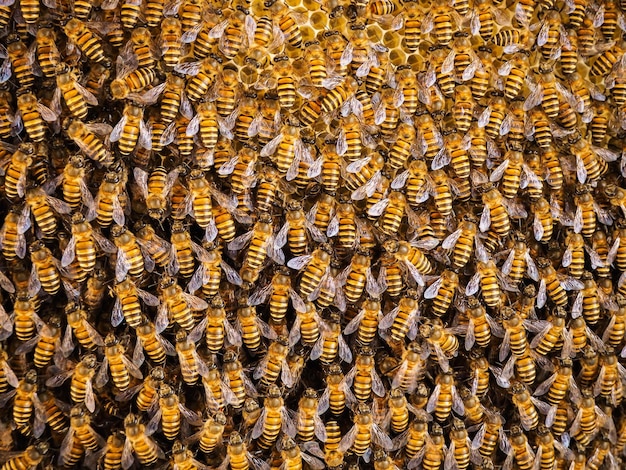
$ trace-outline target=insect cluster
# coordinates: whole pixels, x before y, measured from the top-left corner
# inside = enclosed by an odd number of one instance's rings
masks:
[[[611,0],[456,0],[452,3],[381,0],[213,2],[206,0],[43,0],[0,1],[0,122],[3,210],[0,330],[0,444],[4,457],[1,470],[32,468],[212,468],[240,470],[320,468],[575,469],[622,468],[626,437],[624,343],[626,320],[626,164],[625,152],[626,52],[624,6]]]

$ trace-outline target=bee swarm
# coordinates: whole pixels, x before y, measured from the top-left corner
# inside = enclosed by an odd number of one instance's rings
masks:
[[[45,468],[299,469],[623,469],[626,422],[624,400],[626,341],[626,4],[607,0],[405,0],[287,0],[216,2],[208,0],[24,0],[0,2],[0,150],[3,223],[0,234],[0,470]]]

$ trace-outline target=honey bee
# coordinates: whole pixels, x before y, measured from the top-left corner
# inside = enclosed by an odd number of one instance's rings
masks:
[[[231,350],[227,350],[224,356],[224,370],[222,392],[226,401],[235,408],[240,408],[243,404],[245,408],[246,397],[257,397],[257,390],[248,377],[244,372],[242,365],[235,351]],[[287,378],[289,372],[285,371],[282,378]]]
[[[427,348],[430,354],[436,357],[443,371],[449,371],[449,366],[448,359],[458,354],[458,340],[455,335],[455,330],[444,328],[440,320],[438,320],[420,325],[419,330],[420,334],[426,341]]]
[[[30,52],[20,37],[15,34],[8,36],[6,49],[3,47],[1,52],[3,57],[8,57],[7,61],[3,66],[3,73],[1,78],[2,82],[6,81],[11,75],[11,68],[13,69],[13,73],[20,87],[29,88],[33,85],[35,80],[34,59],[35,59],[34,50]]]
[[[352,363],[352,354],[344,338],[343,338],[339,315],[333,314],[326,321],[322,321],[320,328],[320,337],[311,351],[310,360],[315,360],[319,359],[323,364],[328,365],[335,361],[338,357],[343,361],[347,363]]]
[[[90,272],[95,268],[96,256],[96,248],[99,247],[108,253],[115,253],[116,249],[114,245],[100,233],[94,230],[81,213],[74,213],[72,216],[72,237],[64,251],[61,263],[63,267],[68,266],[76,257],[82,270],[86,272]]]
[[[25,258],[27,245],[25,234],[31,226],[31,221],[26,212],[22,210],[18,210],[12,209],[5,218],[5,222],[0,231],[0,241],[3,255],[7,261],[11,261],[18,257],[21,259]]]
[[[80,406],[76,406],[71,409],[70,425],[69,429],[62,443],[59,453],[59,461],[65,464],[71,459],[71,452],[76,440],[78,444],[86,449],[93,451],[97,450],[104,445],[104,439],[97,433],[93,429],[91,425],[91,416],[85,412],[86,410]]]
[[[181,221],[175,221],[172,226],[170,263],[167,267],[168,273],[172,275],[179,274],[187,279],[193,275],[195,268],[195,254],[202,260],[205,256],[205,252],[203,248],[191,240],[191,236],[188,230]]]
[[[8,363],[8,353],[4,348],[0,350],[0,362],[2,369],[0,377],[0,396],[8,391],[8,386],[16,388],[18,387],[19,381],[15,373]]]
[[[54,295],[60,290],[61,282],[61,277],[59,272],[60,262],[53,257],[51,251],[41,241],[37,240],[31,244],[29,248],[31,261],[33,265],[29,287],[30,292],[37,293],[41,288],[50,295]]]
[[[589,445],[602,428],[610,425],[609,417],[595,404],[592,391],[588,389],[582,389],[582,398],[578,404],[579,409],[569,430],[572,436],[582,445]]]
[[[508,445],[507,450],[510,448],[511,452],[507,458],[510,463],[514,460],[520,468],[532,468],[535,462],[540,463],[540,460],[535,460],[535,455],[525,434],[520,426],[512,426],[509,439],[510,447]]]
[[[185,330],[190,332],[194,327],[194,319],[192,311],[198,311],[208,309],[208,303],[199,298],[184,292],[178,284],[176,279],[168,276],[163,276],[159,284],[160,296],[160,303],[155,324],[157,331],[162,332],[169,324],[171,319]]]
[[[104,345],[105,357],[100,367],[101,367],[95,379],[94,383],[97,387],[101,387],[108,382],[108,378],[107,369],[110,369],[112,380],[117,389],[122,392],[130,387],[131,374],[134,378],[142,379],[143,375],[136,365],[124,354],[124,347],[119,344],[119,340],[111,333],[105,338]]]
[[[112,142],[118,142],[119,151],[123,155],[128,155],[133,152],[137,146],[141,148],[151,149],[152,145],[150,131],[143,119],[143,108],[133,104],[127,104],[124,109],[123,115],[122,119],[118,122],[111,132],[109,139]]]
[[[386,251],[394,256],[395,259],[401,263],[402,267],[409,271],[411,277],[418,285],[423,286],[424,282],[422,275],[429,274],[432,269],[431,264],[419,247],[405,241],[389,240],[382,244]],[[432,243],[429,241],[427,246],[432,246]],[[438,239],[434,241],[438,244]]]
[[[526,431],[537,428],[539,419],[537,409],[539,409],[543,414],[547,414],[550,408],[547,404],[532,397],[521,382],[515,382],[512,387],[513,401],[517,408],[519,413],[522,426]]]
[[[330,364],[326,378],[326,387],[319,400],[317,411],[322,414],[329,409],[333,415],[337,416],[343,413],[347,403],[354,403],[356,400],[338,364]]]
[[[359,404],[354,417],[354,426],[342,438],[339,445],[339,451],[345,453],[349,448],[357,455],[362,456],[375,445],[379,446],[386,450],[390,450],[394,447],[391,439],[384,432],[373,420],[370,408],[364,404]]]
[[[252,378],[257,379],[261,378],[261,384],[267,387],[274,384],[280,375],[281,381],[288,386],[293,386],[293,378],[291,374],[291,370],[287,367],[285,360],[289,351],[289,338],[280,334],[268,347],[268,352],[255,369]]]
[[[110,166],[113,162],[113,157],[102,141],[96,135],[105,135],[111,133],[111,128],[108,124],[100,123],[91,123],[87,124],[77,119],[73,119],[66,130],[68,136],[81,150],[87,157],[97,162],[106,166]]]
[[[275,237],[272,219],[269,214],[262,213],[259,217],[252,230],[236,238],[228,244],[229,249],[233,250],[240,249],[249,242],[249,246],[244,259],[240,273],[241,279],[245,282],[251,283],[257,280],[261,269],[265,261],[268,256],[280,264],[284,264],[284,255],[281,250],[277,250],[274,241]]]
[[[545,303],[547,299],[548,294],[553,302],[560,306],[565,306],[567,303],[567,290],[579,290],[583,288],[583,284],[579,281],[573,278],[568,278],[561,281],[556,272],[549,261],[544,258],[538,258],[537,263],[541,280],[537,298],[537,303],[538,307],[542,307]]]
[[[221,297],[217,295],[210,302],[206,315],[206,320],[202,321],[206,323],[206,337],[207,347],[210,352],[215,354],[221,350],[225,345],[226,338],[230,345],[240,346],[242,342],[240,332],[234,329],[226,317],[225,304]]]
[[[345,327],[344,332],[347,335],[351,334],[358,330],[357,338],[361,344],[366,345],[370,344],[375,338],[380,320],[383,318],[380,300],[373,298],[363,302],[361,310]]]
[[[353,386],[353,390],[354,396],[359,402],[363,402],[369,399],[372,393],[380,397],[385,395],[383,384],[375,368],[373,353],[372,349],[368,347],[361,347],[356,357],[355,365],[345,377],[346,383]]]
[[[67,316],[67,322],[68,326],[62,341],[62,349],[65,355],[69,355],[74,348],[71,336],[72,332],[82,347],[88,350],[94,350],[98,346],[103,346],[104,342],[102,338],[95,328],[87,321],[87,314],[82,307],[81,304],[74,301],[69,301],[65,308],[65,312]]]
[[[126,436],[126,443],[124,447],[125,451],[122,456],[122,467],[130,468],[133,458],[132,453],[133,451],[141,465],[149,465],[153,464],[159,459],[164,459],[165,456],[152,437],[146,431],[146,425],[142,423],[141,418],[133,413],[129,413],[124,420],[124,428]]]
[[[254,20],[247,10],[243,6],[238,6],[236,11],[231,14],[229,18],[219,23],[209,31],[209,38],[214,39],[219,39],[218,46],[219,50],[227,59],[231,59],[236,56],[243,46],[254,42],[253,41],[256,25]]]
[[[19,117],[14,118],[21,121],[26,132],[32,141],[37,142],[41,142],[45,139],[46,129],[44,121],[51,122],[55,122],[59,117],[57,113],[38,101],[37,97],[27,89],[21,89],[17,90],[17,109],[19,113]]]
[[[156,234],[154,229],[150,224],[136,223],[135,228],[137,241],[144,254],[144,260],[149,266],[153,262],[163,268],[170,265],[171,261],[171,245]],[[153,261],[146,261],[149,257]]]
[[[322,442],[326,442],[326,430],[323,422],[317,413],[318,407],[318,396],[316,391],[310,388],[305,390],[304,394],[299,402],[298,409],[298,414],[296,420],[296,429],[298,437],[303,441],[307,442],[316,437]]]
[[[254,439],[258,439],[257,443],[263,448],[269,448],[277,439],[281,431],[291,437],[296,436],[296,430],[294,422],[288,413],[279,389],[277,385],[271,384],[268,390],[268,394],[264,401],[264,408],[250,435]]]
[[[166,359],[166,355],[174,356],[176,353],[174,348],[170,343],[157,333],[156,329],[154,324],[144,316],[141,319],[138,326],[136,327],[137,341],[135,349],[133,353],[133,362],[136,364],[142,364],[145,359],[144,351],[152,361],[158,364],[163,364]]]
[[[319,243],[325,242],[326,238],[322,232],[306,218],[301,203],[294,201],[287,202],[286,222],[277,234],[274,241],[276,249],[280,249],[283,246],[288,243],[290,252],[297,257],[305,254],[308,250],[307,231],[314,240]]]
[[[159,388],[165,377],[165,372],[161,366],[158,366],[151,369],[149,373],[143,382],[116,395],[116,400],[120,402],[128,401],[133,395],[137,394],[136,402],[137,406],[140,411],[147,411],[155,406],[158,395]]]
[[[310,302],[305,302],[305,309],[301,311],[296,311],[296,319],[289,334],[289,345],[294,346],[297,342],[301,340],[303,344],[314,345],[320,337],[320,327],[321,319],[318,314],[314,304]]]
[[[72,18],[64,25],[64,31],[68,39],[70,40],[73,47],[77,47],[89,60],[96,62],[102,62],[106,64],[109,61],[106,56],[100,40],[89,28],[87,24],[77,18]]]
[[[21,452],[18,452],[17,455],[10,456],[2,465],[2,470],[8,470],[20,468],[36,468],[44,459],[49,450],[49,445],[45,442],[38,442],[35,444],[31,445]]]
[[[190,438],[191,441],[199,440],[199,449],[206,454],[211,454],[221,443],[224,430],[226,423],[226,417],[223,412],[218,412],[207,420],[206,420],[201,430]]]
[[[158,392],[159,394],[158,405],[154,415],[146,427],[147,432],[151,433],[153,429],[159,425],[165,438],[169,440],[174,440],[179,434],[182,421],[184,420],[195,424],[199,423],[199,416],[179,402],[179,398],[172,388],[172,387],[162,382]]]
[[[447,45],[452,41],[454,25],[461,25],[461,19],[458,12],[452,8],[449,4],[441,5],[429,13],[423,20],[421,26],[421,34],[430,34],[434,39],[436,44],[443,45]]]
[[[170,462],[173,468],[203,468],[206,466],[194,458],[194,455],[181,441],[177,440],[172,444],[172,456]]]
[[[407,292],[405,297],[401,298],[397,307],[393,309],[383,317],[379,324],[379,330],[388,330],[389,340],[396,342],[403,341],[406,336],[413,341],[417,334],[417,325],[416,321],[420,314],[417,300],[418,296],[417,291],[412,290]]]
[[[615,298],[617,308],[611,312],[611,317],[602,336],[602,341],[611,346],[615,347],[620,344],[625,332],[624,329],[624,315],[625,311],[624,309],[626,302],[622,294],[617,294]]]
[[[184,382],[190,385],[195,384],[200,376],[205,377],[208,373],[208,369],[206,364],[198,354],[196,347],[196,343],[201,337],[205,329],[200,327],[205,325],[202,323],[188,334],[183,330],[179,330],[176,335],[176,350],[179,360],[182,374]]]
[[[510,448],[510,442],[503,429],[504,420],[501,415],[494,410],[485,410],[485,420],[479,429],[472,442],[472,449],[478,451],[484,458],[492,458],[497,445],[506,453]]]
[[[504,237],[509,234],[511,225],[510,216],[508,211],[511,210],[511,206],[507,206],[505,199],[499,191],[495,187],[491,186],[486,188],[482,195],[482,198],[485,208],[482,213],[479,225],[481,232],[485,232],[490,228],[496,232],[499,236]]]
[[[616,406],[622,400],[622,390],[621,381],[625,371],[620,365],[611,347],[607,347],[601,356],[600,361],[601,364],[598,378],[594,386],[594,395],[600,395],[605,398],[609,402]]]
[[[136,277],[142,274],[145,268],[144,258],[134,235],[123,225],[116,225],[111,229],[111,234],[114,243],[117,248],[117,256],[115,274],[118,282],[125,278],[127,274]]]
[[[350,265],[342,274],[340,284],[344,284],[344,294],[347,301],[354,303],[362,296],[364,290],[366,289],[370,295],[376,296],[382,294],[375,278],[371,275],[371,258],[368,252],[359,249],[352,258]]]
[[[46,27],[38,28],[36,39],[36,57],[43,73],[46,77],[50,78],[55,76],[56,67],[60,62],[60,54],[56,44],[57,36],[56,31],[52,28]]]
[[[60,101],[62,97],[72,116],[81,120],[86,118],[88,113],[88,109],[87,105],[98,106],[98,99],[88,90],[77,81],[76,72],[68,67],[64,64],[59,64],[56,68],[56,79],[57,87],[53,99],[52,108],[60,111],[61,106]]]
[[[81,360],[74,369],[64,371],[49,378],[46,382],[46,387],[58,387],[66,380],[71,377],[70,395],[73,402],[77,404],[84,403],[86,408],[92,413],[95,411],[95,397],[93,389],[93,380],[96,373],[97,363],[97,357],[93,354],[87,354]]]
[[[227,454],[225,460],[225,464],[230,464],[231,468],[246,470],[250,468],[250,464],[255,469],[266,468],[266,463],[257,457],[253,456],[247,449],[245,441],[237,431],[233,431],[230,435],[227,447]]]
[[[35,369],[30,369],[18,383],[15,389],[5,393],[0,398],[0,402],[4,407],[8,401],[13,398],[12,413],[13,421],[20,433],[26,436],[32,435],[37,438],[41,436],[45,428],[45,411],[37,395],[37,373]],[[31,428],[31,418],[33,423]]]
[[[97,195],[94,201],[94,206],[98,223],[104,227],[108,227],[113,221],[120,226],[124,225],[125,219],[124,208],[122,204],[124,188],[122,178],[118,173],[110,171],[106,173],[101,184]],[[93,217],[90,213],[88,218]],[[91,212],[95,211],[92,208]]]
[[[300,270],[304,269],[299,285],[298,292],[302,298],[310,300],[315,300],[312,295],[316,292],[317,288],[323,279],[327,274],[330,267],[331,257],[331,248],[328,244],[323,244],[310,255],[305,255],[291,259],[287,264],[288,268]]]

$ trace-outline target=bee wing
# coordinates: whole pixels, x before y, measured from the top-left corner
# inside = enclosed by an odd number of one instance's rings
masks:
[[[71,206],[65,202],[51,196],[46,196],[46,201],[53,210],[60,214],[69,214],[71,211]]]
[[[304,255],[292,259],[288,261],[287,266],[292,269],[299,270],[303,268],[305,266],[311,261],[312,257],[312,255]],[[230,246],[229,244],[229,249],[233,249]]]
[[[339,444],[338,450],[343,453],[344,453],[351,448],[355,441],[357,436],[357,431],[358,429],[356,425],[355,425],[343,436]]]
[[[71,264],[75,257],[76,239],[74,236],[72,236],[63,252],[61,263],[64,268]]]
[[[344,334],[348,335],[354,333],[358,328],[365,314],[365,310],[361,310],[361,312],[354,317],[345,327],[344,330]]]
[[[352,62],[354,50],[354,46],[352,42],[348,42],[345,47],[344,51],[343,51],[339,62],[341,67],[344,67],[348,65]]]
[[[122,249],[118,249],[117,256],[115,271],[117,281],[120,282],[125,278],[130,268],[130,264],[127,258],[125,253]]]
[[[93,387],[92,382],[91,380],[88,380],[85,385],[85,405],[88,410],[92,413],[95,411],[95,395],[93,391]]]
[[[188,293],[182,292],[181,294],[183,298],[189,307],[190,309],[198,311],[204,310],[209,307],[208,303],[204,300]]]
[[[39,113],[44,120],[48,122],[53,122],[57,120],[59,116],[59,114],[55,112],[46,106],[40,103],[37,104],[37,109]]]
[[[68,462],[68,458],[70,457],[69,453],[72,449],[74,441],[75,435],[75,429],[72,427],[70,427],[61,444],[59,451],[59,462],[63,465],[67,465],[65,464],[70,462]]]
[[[226,334],[227,339],[230,344],[237,346],[241,346],[242,342],[241,334],[231,325],[229,321],[225,319],[224,322],[224,327]]]
[[[127,121],[127,117],[125,116],[124,115],[112,130],[110,134],[109,139],[110,142],[114,142],[118,141],[121,137],[122,133],[122,131]]]
[[[391,328],[399,312],[399,307],[396,306],[396,307],[386,314],[380,321],[378,326],[379,330],[385,330]]]
[[[261,157],[268,157],[274,154],[283,139],[283,134],[279,134],[271,140],[262,148],[260,153]]]
[[[492,112],[491,106],[487,106],[483,112],[480,115],[478,119],[478,125],[480,128],[484,128],[487,124],[489,121],[491,114],[491,110]]]
[[[492,172],[490,176],[489,181],[494,182],[499,181],[503,176],[505,172],[509,165],[510,161],[509,159],[506,159]]]
[[[108,360],[106,356],[105,356],[94,378],[94,383],[97,388],[101,388],[109,381],[108,374]]]
[[[385,388],[382,381],[378,375],[375,369],[376,368],[372,368],[371,374],[372,382],[372,390],[377,396],[381,397],[385,396]]]
[[[479,228],[481,232],[486,232],[489,228],[491,226],[491,222],[490,209],[488,206],[484,206],[483,209],[479,225]]]
[[[228,249],[232,251],[237,251],[244,247],[252,238],[254,231],[250,231],[239,236],[232,241],[228,244]],[[296,259],[298,258],[293,258]],[[296,269],[298,268],[293,268]]]
[[[252,430],[251,435],[250,435],[252,439],[256,439],[262,435],[264,430],[266,418],[267,418],[267,408],[263,408],[263,409],[259,417]]]
[[[533,221],[533,232],[535,239],[535,240],[539,241],[542,240],[544,233],[544,229],[543,225],[541,221],[541,216],[537,213],[535,213]]]
[[[374,443],[388,451],[393,450],[393,444],[392,440],[377,424],[373,423],[371,429],[372,439],[373,443]]]
[[[539,105],[542,101],[544,93],[543,92],[543,87],[540,85],[536,85],[532,92],[527,98],[524,103],[523,108],[524,111],[528,111]]]
[[[82,95],[86,102],[90,105],[94,106],[98,106],[99,103],[97,98],[87,89],[81,85],[78,81],[74,81],[74,86],[77,92],[81,95]]]
[[[339,334],[338,341],[338,352],[339,358],[348,364],[352,362],[353,357],[350,349],[343,337],[342,334]]]
[[[283,432],[284,433],[292,437],[295,437],[297,432],[296,427],[294,421],[287,408],[283,406],[280,411],[281,415],[282,421],[281,427]]]
[[[536,42],[540,47],[545,45],[548,39],[548,35],[550,30],[550,23],[546,20],[541,27],[536,39]]]
[[[533,394],[535,396],[539,396],[543,395],[547,393],[557,376],[556,372],[550,376],[550,377],[540,384],[538,386]]]
[[[442,248],[448,250],[453,249],[456,244],[462,233],[462,229],[458,229],[447,237],[446,238],[442,243]]]
[[[446,57],[443,62],[441,68],[441,74],[442,74],[446,75],[451,73],[454,69],[454,61],[456,54],[456,52],[453,47]]]
[[[439,277],[435,282],[428,287],[424,293],[424,298],[428,299],[432,299],[436,297],[443,283],[443,278]]]
[[[287,237],[289,229],[289,223],[290,222],[286,221],[278,232],[274,238],[274,246],[278,249],[282,248],[287,242]]]
[[[146,150],[150,150],[152,147],[152,130],[148,127],[143,119],[139,119],[139,126],[140,132],[138,141],[138,145]]]
[[[204,24],[203,22],[199,22],[198,24],[193,27],[189,30],[182,34],[181,39],[180,39],[183,44],[187,44],[192,43],[196,40],[198,34],[202,28],[203,28]]]
[[[121,462],[123,470],[128,470],[132,466],[134,458],[133,457],[133,452],[132,445],[129,439],[126,438],[123,449],[122,454]]]
[[[431,170],[437,170],[441,169],[450,164],[451,160],[450,154],[445,148],[441,148],[441,149],[437,154],[433,160],[431,164]]]
[[[468,283],[466,287],[466,293],[465,291],[466,296],[470,296],[474,295],[478,291],[480,284],[480,272],[476,272],[472,277]]]

